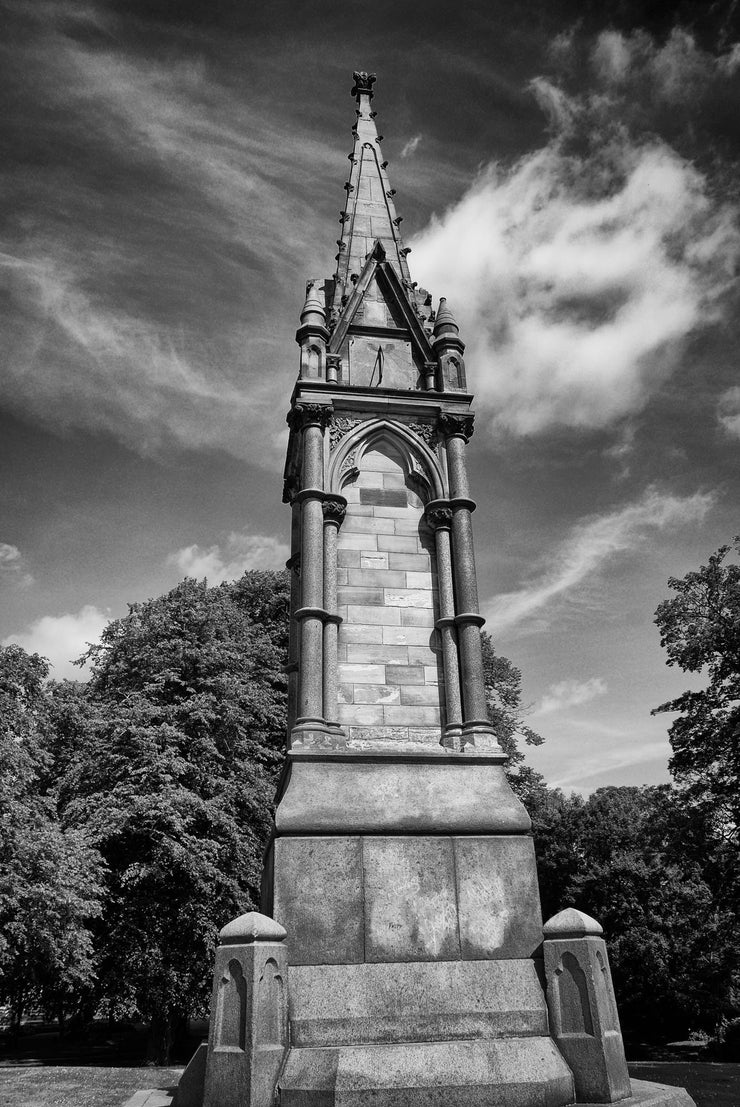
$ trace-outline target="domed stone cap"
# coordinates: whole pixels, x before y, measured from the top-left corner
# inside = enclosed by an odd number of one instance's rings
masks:
[[[219,933],[219,941],[221,945],[240,944],[248,944],[259,941],[266,942],[281,942],[288,936],[286,930],[274,920],[257,912],[249,912],[241,915],[227,924]]]
[[[567,908],[553,916],[543,927],[544,938],[570,938],[603,935],[603,929],[597,921],[583,912],[573,908]]]

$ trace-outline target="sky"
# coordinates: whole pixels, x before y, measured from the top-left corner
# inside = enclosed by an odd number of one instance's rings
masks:
[[[289,511],[281,502],[286,410],[299,363],[294,338],[307,278],[331,275],[353,123],[352,70],[376,72],[374,103],[414,279],[454,307],[478,412],[469,451],[481,606],[496,647],[521,669],[529,723],[546,741],[527,756],[552,785],[585,793],[607,784],[651,784],[668,780],[668,716],[649,712],[698,680],[666,667],[653,617],[672,577],[682,577],[738,532],[740,392],[737,270],[740,259],[740,18],[733,1],[665,3],[471,0],[468,4],[254,0],[0,0],[0,177],[4,199],[0,209],[0,643],[18,643],[51,659],[55,678],[85,676],[71,664],[111,619],[191,575],[217,584],[250,568],[280,568],[288,554]]]

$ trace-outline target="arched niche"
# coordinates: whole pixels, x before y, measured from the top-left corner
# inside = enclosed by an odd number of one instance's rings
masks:
[[[385,419],[373,419],[359,423],[343,437],[331,454],[328,469],[327,488],[334,493],[341,493],[344,486],[350,484],[362,466],[362,458],[365,453],[379,448],[396,453],[405,472],[409,485],[424,501],[445,496],[442,470],[438,459],[423,439],[405,424]]]

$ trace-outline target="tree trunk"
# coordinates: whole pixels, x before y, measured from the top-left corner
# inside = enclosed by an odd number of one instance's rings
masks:
[[[170,1065],[172,1047],[177,1016],[171,1011],[155,1014],[150,1023],[147,1047],[147,1064],[161,1066],[166,1066]]]

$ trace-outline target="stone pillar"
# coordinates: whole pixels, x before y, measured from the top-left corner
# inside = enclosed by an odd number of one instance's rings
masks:
[[[434,529],[436,554],[439,616],[435,623],[440,639],[443,663],[446,711],[446,721],[442,745],[460,751],[462,730],[462,707],[457,637],[456,633],[451,541],[452,511],[448,500],[435,500],[426,505],[425,517]]]
[[[295,490],[289,496],[292,510],[291,527],[291,556],[285,564],[290,573],[290,615],[288,661],[286,667],[288,690],[288,703],[287,708],[288,716],[287,729],[289,735],[296,722],[298,695],[298,677],[300,658],[300,641],[299,626],[294,617],[300,606],[300,566],[301,562],[300,537],[301,505],[295,497]]]
[[[301,505],[301,601],[293,616],[300,623],[300,656],[297,719],[291,735],[291,743],[304,745],[323,744],[327,729],[323,713],[323,627],[324,619],[323,596],[324,583],[323,556],[323,487],[324,461],[323,430],[332,414],[329,406],[297,404],[290,413],[294,431],[302,426],[302,488],[295,498]]]
[[[480,629],[486,620],[479,614],[472,527],[472,513],[476,505],[469,495],[465,458],[465,446],[473,432],[473,416],[442,413],[439,422],[440,431],[445,436],[452,517],[452,543],[456,609],[455,622],[457,629],[463,700],[463,718],[462,739],[463,745],[472,744],[495,752],[499,747],[488,717],[485,693]]]
[[[632,1094],[605,943],[599,923],[580,911],[570,908],[556,915],[544,925],[544,959],[551,1033],[573,1074],[577,1103],[611,1103],[629,1098]]]
[[[237,918],[221,930],[216,954],[203,1107],[273,1107],[277,1081],[288,1047],[287,982],[287,952],[283,943],[287,933],[275,920],[251,911]]]
[[[338,692],[337,683],[338,661],[338,626],[341,620],[337,612],[337,535],[346,511],[346,499],[338,495],[328,495],[322,504],[324,519],[324,588],[323,603],[325,611],[323,633],[323,700],[325,721],[330,730],[338,736],[345,737],[338,723]]]

